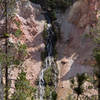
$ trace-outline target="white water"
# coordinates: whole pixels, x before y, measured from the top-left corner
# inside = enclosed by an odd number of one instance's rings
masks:
[[[39,90],[40,100],[43,100],[43,97],[45,92],[45,88],[44,84],[45,84],[43,77],[44,77],[44,73],[50,66],[51,68],[52,63],[54,66],[55,62],[54,64],[54,58],[52,57],[47,57],[45,60],[45,62],[44,67],[46,68],[43,68],[40,74],[39,79]]]
[[[39,100],[43,100],[44,95],[45,91],[45,86],[44,83],[45,85],[44,77],[44,73],[47,69],[53,65],[55,68],[56,66],[53,55],[54,45],[54,40],[55,42],[54,37],[54,32],[52,30],[52,26],[49,22],[47,25],[46,32],[47,30],[47,34],[48,36],[46,38],[46,47],[47,57],[45,59],[43,66],[43,68],[40,73],[39,78]],[[52,98],[51,95],[50,98]],[[55,84],[56,86],[56,83]]]

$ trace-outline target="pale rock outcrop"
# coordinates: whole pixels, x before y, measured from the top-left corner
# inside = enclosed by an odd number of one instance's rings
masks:
[[[42,11],[40,6],[38,5],[33,4],[28,0],[21,0],[16,2],[16,7],[15,16],[11,19],[10,24],[10,28],[9,32],[12,33],[11,35],[10,33],[9,41],[15,44],[15,45],[20,42],[20,43],[25,44],[26,44],[27,48],[27,53],[28,53],[27,57],[23,63],[22,67],[24,68],[25,72],[27,72],[27,79],[30,81],[31,85],[35,85],[35,81],[37,78],[39,74],[41,67],[41,52],[44,48],[44,46],[42,38],[42,32],[44,28],[44,22],[45,24],[44,17],[41,13],[41,11]],[[18,72],[21,72],[16,68],[11,67],[9,78],[12,80],[11,85],[12,88],[10,90],[13,94],[14,90],[14,83],[17,77]],[[20,26],[19,27],[21,31],[22,32],[20,37],[15,37],[13,34],[18,29],[18,28],[15,22],[13,21],[16,21],[20,23]]]

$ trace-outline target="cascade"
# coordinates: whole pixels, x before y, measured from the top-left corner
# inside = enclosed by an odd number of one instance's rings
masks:
[[[39,92],[39,100],[43,100],[45,91],[45,85],[44,74],[47,69],[53,66],[54,67],[56,68],[56,64],[54,60],[54,56],[53,52],[55,44],[55,34],[52,29],[52,25],[50,19],[47,14],[46,12],[45,17],[46,21],[47,19],[47,25],[46,30],[47,34],[45,46],[45,52],[47,53],[46,56],[43,66],[43,68],[40,73],[39,78],[39,90],[38,88]],[[55,73],[55,79],[56,81],[57,76]],[[55,88],[56,88],[56,84],[57,84],[55,81]],[[50,100],[51,100],[52,97],[50,95]],[[55,72],[57,73],[56,70]]]

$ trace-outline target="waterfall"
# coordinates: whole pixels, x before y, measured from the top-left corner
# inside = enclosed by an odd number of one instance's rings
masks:
[[[53,64],[53,68],[54,66],[56,70],[56,64],[55,64],[53,52],[55,43],[54,44],[55,39],[55,35],[53,31],[52,30],[52,25],[50,24],[51,22],[48,16],[46,14],[45,17],[47,21],[47,25],[46,29],[47,35],[46,39],[45,50],[47,54],[47,55],[44,62],[43,67],[43,68],[40,73],[39,78],[39,90],[38,88],[39,92],[39,100],[43,100],[45,91],[45,85],[44,74],[47,69],[51,67],[52,67]],[[51,100],[52,97],[50,95],[50,100]],[[57,76],[55,74],[55,80]],[[56,81],[55,83],[55,89],[56,87]]]
[[[42,67],[46,67],[42,69],[40,74],[39,77],[39,90],[40,100],[43,100],[43,95],[44,97],[45,89],[44,91],[45,88],[44,83],[45,85],[44,77],[44,73],[50,66],[51,68],[52,63],[56,68],[56,65],[54,61],[54,58],[49,56],[45,59],[44,66]],[[55,83],[55,88],[56,86],[56,81]]]

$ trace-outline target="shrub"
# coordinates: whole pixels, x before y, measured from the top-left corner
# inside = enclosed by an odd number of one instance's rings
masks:
[[[53,85],[54,84],[53,81],[53,74],[51,66],[50,68],[49,68],[45,71],[44,76],[45,84],[48,85]]]
[[[73,4],[73,0],[68,0],[70,1],[66,0],[42,0],[42,3],[41,0],[30,0],[31,2],[41,4],[42,6],[45,10],[54,9],[59,9],[64,10],[68,7]]]
[[[55,81],[57,80],[54,79],[55,75],[54,77],[55,72],[53,68],[53,66],[50,67],[46,70],[44,74],[45,88],[45,95],[44,96],[46,100],[49,100],[50,96],[51,97],[53,98],[50,100],[56,100],[57,96],[55,89]]]
[[[94,51],[94,56],[98,65],[100,66],[100,48],[97,49],[97,47]]]
[[[18,28],[20,27],[21,23],[15,20],[14,21]]]
[[[18,65],[22,62],[18,59],[16,59],[13,61],[15,65]]]
[[[82,86],[85,80],[87,80],[87,76],[86,78],[85,73],[84,73],[80,75],[78,73],[77,78],[77,80],[78,86],[74,88],[74,90],[77,95],[78,96],[82,94],[83,92],[83,87]]]
[[[56,100],[57,98],[57,94],[53,87],[50,87],[48,84],[45,88],[45,92],[44,97],[46,100],[49,100],[50,97],[52,97],[51,100]]]
[[[57,95],[56,91],[53,91],[52,94],[52,100],[56,100],[57,99]]]
[[[21,35],[22,31],[19,29],[18,28],[14,34],[17,38],[18,37]]]
[[[56,11],[54,10],[50,12],[49,11],[49,15],[52,21],[57,19],[56,16]]]
[[[75,98],[73,99],[73,96],[72,95],[68,95],[66,98],[66,100],[70,100],[75,100]]]
[[[86,81],[87,79],[84,73],[80,75],[78,73],[77,77],[78,85],[80,85],[80,86],[84,83],[85,79]]]
[[[50,95],[51,90],[52,91],[50,86],[48,84],[45,88],[45,92],[44,97],[46,100],[49,99]]]
[[[26,50],[27,48],[26,44],[19,44],[18,47],[18,51],[19,57],[20,57],[24,58],[27,54]]]
[[[77,94],[78,96],[83,93],[83,88],[81,86],[77,86],[79,87],[74,88],[74,90]]]
[[[92,89],[94,87],[92,86],[88,86],[88,89]]]
[[[32,100],[33,97],[34,99],[34,94],[36,91],[36,89],[29,85],[31,84],[29,82],[26,78],[26,74],[22,69],[22,72],[18,74],[18,77],[15,83],[15,91],[12,96],[11,99],[12,100],[27,100],[27,98],[30,98]]]
[[[74,86],[75,81],[76,80],[72,79],[70,81]]]

